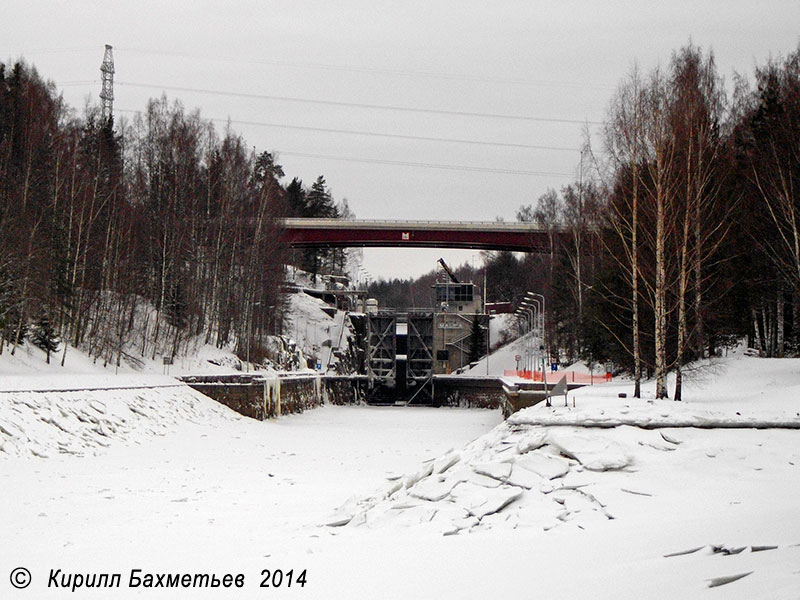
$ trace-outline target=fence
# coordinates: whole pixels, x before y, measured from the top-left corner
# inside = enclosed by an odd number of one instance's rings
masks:
[[[568,383],[577,383],[586,384],[603,383],[612,381],[612,377],[610,373],[600,374],[595,375],[593,374],[581,373],[573,371],[566,371],[562,372],[554,372],[548,373],[548,381],[553,383],[559,380],[562,376],[566,375]],[[509,377],[515,377],[539,382],[543,381],[543,375],[542,371],[520,370],[504,370],[504,376]]]

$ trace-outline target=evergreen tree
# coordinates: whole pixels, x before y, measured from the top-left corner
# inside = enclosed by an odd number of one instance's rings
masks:
[[[473,317],[469,341],[469,362],[471,363],[479,360],[483,353],[484,341],[484,335],[480,325],[478,314]]]
[[[307,195],[308,216],[315,218],[338,218],[338,212],[326,183],[324,176],[320,175],[312,186]]]
[[[330,192],[327,188],[324,176],[320,175],[312,186],[306,197],[307,216],[313,218],[338,218],[339,214]],[[311,272],[313,281],[316,281],[316,277],[320,271],[320,267],[331,262],[335,256],[333,250],[321,248],[312,250],[305,258],[309,259],[304,267]]]
[[[34,326],[31,338],[32,343],[36,346],[45,351],[47,356],[46,361],[49,365],[50,359],[50,352],[58,352],[59,340],[55,330],[52,326],[48,318],[45,314],[37,320]]]
[[[307,203],[306,192],[303,187],[302,182],[299,178],[295,177],[291,181],[286,188],[286,198],[288,213],[290,217],[309,217]]]

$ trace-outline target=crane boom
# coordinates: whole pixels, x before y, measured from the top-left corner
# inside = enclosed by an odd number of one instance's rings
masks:
[[[460,283],[457,278],[451,270],[446,263],[442,257],[438,261],[445,271],[450,278],[453,283]]]

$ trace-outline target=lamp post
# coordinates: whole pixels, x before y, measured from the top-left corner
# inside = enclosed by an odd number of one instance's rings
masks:
[[[519,326],[524,329],[520,337],[523,341],[522,351],[523,361],[522,366],[524,371],[527,363],[527,340],[524,339],[530,329],[529,314],[520,307],[515,313],[518,320],[521,320],[524,325]],[[519,370],[519,364],[517,364],[517,370]]]
[[[541,319],[540,319],[542,311],[538,300],[534,299],[526,299],[521,302],[521,306],[531,311],[532,311],[534,319],[533,324],[533,329],[539,329],[539,333],[541,336]]]
[[[541,309],[537,300],[532,303],[527,300],[523,300],[520,305],[530,312],[532,319],[532,329],[535,337],[537,333],[537,325],[540,321]],[[530,343],[533,357],[536,354],[533,339],[531,339]],[[541,329],[539,328],[538,335],[541,340]]]
[[[526,297],[535,298],[541,298],[542,308],[540,312],[542,342],[543,356],[542,354],[543,380],[546,393],[547,391],[547,385],[545,363],[545,355],[549,356],[546,340],[545,315],[546,308],[544,295],[532,292],[527,292]]]
[[[449,304],[446,301],[441,304],[442,317],[440,325],[442,329],[442,356],[447,356],[446,351],[447,353],[446,331],[447,325],[447,312],[449,308]],[[447,365],[449,364],[449,360],[445,359],[444,363],[442,366],[442,373],[447,374]]]
[[[525,352],[527,366],[532,370],[534,352],[533,339],[533,335],[535,335],[535,327],[536,319],[535,312],[530,304],[526,304],[523,302],[518,310],[526,315],[526,321],[528,325],[528,330],[525,335],[529,336],[524,344],[528,347]]]

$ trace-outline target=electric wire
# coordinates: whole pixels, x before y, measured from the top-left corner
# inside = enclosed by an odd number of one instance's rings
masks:
[[[115,81],[115,85],[151,89],[156,89],[221,96],[300,103],[308,104],[391,111],[466,117],[487,118],[491,119],[568,124],[578,124],[603,125],[598,121],[543,117],[527,115],[513,115],[498,113],[490,113],[401,106],[327,100],[238,92],[179,86],[171,86],[151,84],[137,82]]]
[[[293,130],[373,137],[418,141],[500,147],[571,152],[577,152],[576,148],[516,143],[511,143],[482,140],[472,140],[468,139],[436,137],[368,131],[317,127],[244,120],[227,119],[212,117],[202,117],[215,122]],[[141,113],[142,111],[127,109],[114,109],[118,112],[129,113]]]
[[[333,155],[318,154],[301,152],[287,151],[276,149],[275,154],[279,156],[283,155],[349,162],[354,162],[372,164],[380,164],[445,170],[475,172],[515,175],[561,177],[572,177],[572,174],[556,172],[537,171],[517,169],[506,169],[461,165],[455,165],[406,161],[352,157],[345,157]]]

